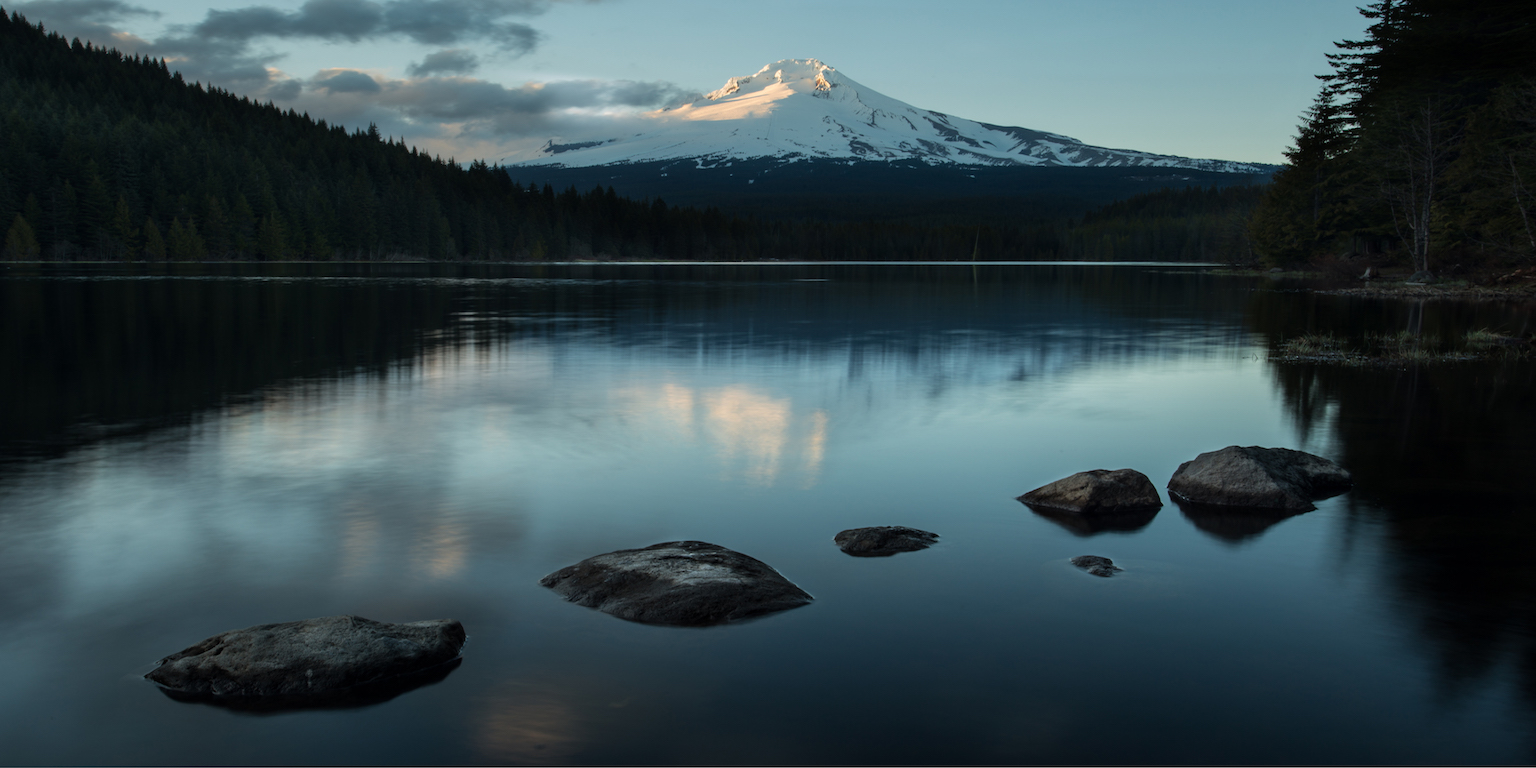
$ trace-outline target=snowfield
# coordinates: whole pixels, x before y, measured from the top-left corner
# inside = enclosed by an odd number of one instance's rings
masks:
[[[1241,173],[1266,173],[1266,166],[1239,162],[1188,158],[1090,146],[1068,136],[1023,128],[995,126],[917,108],[868,88],[815,59],[786,59],[767,65],[753,75],[731,78],[723,87],[690,104],[645,115],[655,128],[628,136],[561,144],[552,140],[535,153],[509,159],[509,165],[587,167],[693,158],[706,167],[736,160],[775,158],[788,163],[810,158],[858,161],[917,161],[934,165],[987,166],[1166,167]]]

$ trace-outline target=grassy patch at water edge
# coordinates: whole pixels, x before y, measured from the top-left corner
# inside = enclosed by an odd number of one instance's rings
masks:
[[[1528,358],[1533,351],[1532,341],[1502,334],[1486,329],[1477,329],[1455,338],[1443,339],[1439,336],[1415,334],[1407,331],[1392,333],[1368,333],[1356,341],[1327,334],[1307,334],[1282,341],[1271,350],[1270,360],[1280,362],[1311,362],[1347,365],[1380,365],[1427,364],[1510,358]]]

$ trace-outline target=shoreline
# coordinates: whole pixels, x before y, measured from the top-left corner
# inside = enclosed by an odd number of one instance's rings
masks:
[[[1217,271],[1222,274],[1310,281],[1314,285],[1293,287],[1323,295],[1429,300],[1502,301],[1536,300],[1536,267],[1507,272],[1488,272],[1432,282],[1413,282],[1400,275],[1375,276],[1369,279],[1330,276],[1318,271],[1269,272],[1252,269],[1229,269]]]

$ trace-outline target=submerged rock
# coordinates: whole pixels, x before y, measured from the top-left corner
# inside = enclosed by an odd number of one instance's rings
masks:
[[[1163,505],[1154,485],[1147,476],[1133,469],[1106,470],[1097,469],[1078,473],[1038,488],[1018,497],[1019,501],[1034,508],[1044,508],[1089,515],[1105,514],[1116,515],[1158,509]]]
[[[1100,556],[1084,555],[1074,557],[1070,559],[1071,564],[1095,576],[1108,577],[1123,570],[1113,564],[1111,559]]]
[[[248,627],[218,634],[163,659],[146,677],[182,699],[267,699],[292,701],[333,696],[364,686],[377,685],[457,661],[467,636],[460,621],[435,620],[393,624],[346,615]]]
[[[1328,459],[1292,449],[1230,446],[1220,450],[1201,454],[1180,466],[1167,485],[1170,493],[1187,502],[1206,505],[1275,509],[1303,512],[1315,509],[1311,501],[1343,493],[1353,484],[1350,473]]]
[[[742,553],[701,541],[665,542],[640,549],[621,550],[589,558],[543,577],[539,582],[569,600],[631,621],[678,626],[703,626],[736,621],[805,605],[814,599],[769,566]]]
[[[938,540],[938,534],[902,526],[877,526],[844,530],[835,535],[834,541],[844,553],[859,557],[878,557],[889,556],[902,552],[916,551],[928,548]]]

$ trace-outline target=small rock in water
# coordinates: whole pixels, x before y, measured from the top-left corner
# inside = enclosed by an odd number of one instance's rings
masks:
[[[1098,469],[1078,473],[1038,488],[1022,495],[1017,500],[1029,506],[1061,510],[1083,514],[1119,514],[1158,509],[1163,505],[1153,483],[1144,474],[1132,469],[1107,470]]]
[[[1071,564],[1095,576],[1107,577],[1124,570],[1114,565],[1109,558],[1098,556],[1084,555],[1074,557],[1070,559]]]
[[[1220,506],[1277,509],[1302,512],[1314,509],[1313,500],[1342,493],[1353,484],[1350,473],[1328,459],[1292,449],[1231,446],[1202,454],[1182,464],[1169,481],[1168,488],[1172,495],[1187,502]]]
[[[805,605],[814,599],[766,564],[744,554],[706,542],[682,541],[657,544],[641,549],[621,550],[589,558],[543,577],[539,582],[570,601],[631,621],[678,626],[704,626],[740,620]]]
[[[183,698],[241,699],[321,697],[423,671],[457,660],[467,637],[461,623],[454,620],[435,620],[393,624],[347,615],[249,627],[216,635],[161,660],[145,677]]]
[[[938,534],[902,526],[877,526],[844,530],[835,535],[834,541],[844,553],[859,557],[878,557],[889,556],[902,552],[916,551],[928,548],[938,540]]]

